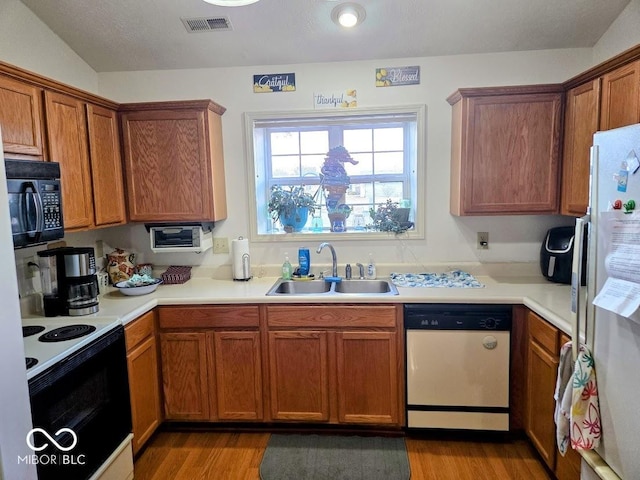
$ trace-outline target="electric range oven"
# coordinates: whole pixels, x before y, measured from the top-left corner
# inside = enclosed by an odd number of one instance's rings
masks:
[[[36,462],[39,480],[60,479],[79,480],[117,478],[132,478],[133,470],[130,443],[132,430],[124,332],[123,326],[117,321],[105,319],[47,319],[23,320],[23,330],[33,425],[26,441],[34,453],[28,461]],[[112,469],[112,463],[125,464],[124,474],[111,475],[103,473]],[[115,454],[122,451],[127,459]]]

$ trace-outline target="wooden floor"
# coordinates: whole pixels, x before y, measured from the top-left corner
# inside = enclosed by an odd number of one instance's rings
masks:
[[[270,433],[172,432],[161,431],[155,435],[135,463],[135,480],[200,480],[204,479],[227,480],[260,480],[259,467]],[[512,440],[473,441],[438,437],[434,435],[428,437],[405,437],[411,471],[411,480],[507,480],[511,479],[534,480],[550,480],[549,476],[528,442],[522,439]]]

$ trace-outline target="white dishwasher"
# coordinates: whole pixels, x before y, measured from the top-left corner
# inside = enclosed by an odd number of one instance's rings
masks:
[[[404,319],[406,339],[407,428],[426,428],[509,431],[509,381],[510,359],[510,333],[512,321],[512,306],[477,304],[406,304],[404,308]]]

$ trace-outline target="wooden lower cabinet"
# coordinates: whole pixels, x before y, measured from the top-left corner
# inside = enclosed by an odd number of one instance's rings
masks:
[[[258,328],[258,306],[243,307],[199,306],[195,307],[160,307],[159,318],[165,419],[169,420],[192,421],[254,421],[263,419],[262,369],[260,335]]]
[[[554,473],[558,480],[578,480],[580,476],[580,455],[574,450],[570,448],[563,457],[557,450],[556,435],[556,428],[554,419],[555,405],[554,397],[560,350],[563,344],[570,339],[556,328],[531,311],[528,314],[529,339],[527,377],[528,381],[528,390],[526,413],[526,431],[534,446],[546,464]]]
[[[215,375],[216,401],[216,411],[218,419],[243,421],[248,420],[261,420],[263,416],[262,387],[261,378],[262,374],[260,352],[260,333],[256,331],[223,331],[209,333],[209,339],[213,338],[213,351]]]
[[[273,420],[329,421],[328,336],[327,331],[269,331],[269,359],[271,414]]]
[[[160,334],[165,418],[170,419],[193,420],[205,420],[209,418],[209,393],[207,375],[206,334],[198,332],[173,332]]]
[[[337,333],[336,338],[338,417],[341,423],[399,424],[398,383],[399,375],[397,357],[397,336],[395,332],[375,332],[348,331]]]
[[[156,336],[155,335],[155,325],[154,312],[148,312],[126,326],[125,335],[127,346],[127,359],[133,432],[134,436],[132,446],[134,455],[138,452],[155,431],[162,421],[162,415],[160,405],[160,393]]]
[[[529,347],[529,382],[528,433],[530,438],[545,462],[550,468],[554,468],[556,446],[555,427],[553,419],[555,406],[554,393],[558,362],[557,357],[548,353],[533,340]]]
[[[401,312],[401,305],[343,305],[337,306],[315,305],[269,305],[265,306],[195,306],[159,308],[159,322],[165,419],[176,421],[263,421],[344,424],[362,424],[400,427],[404,420],[403,399],[404,389]]]
[[[269,394],[271,419],[275,421],[292,421],[401,426],[404,420],[403,400],[404,386],[402,347],[401,305],[343,305],[337,306],[315,305],[275,305],[267,306]]]

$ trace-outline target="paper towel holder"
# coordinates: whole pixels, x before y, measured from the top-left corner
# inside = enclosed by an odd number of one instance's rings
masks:
[[[236,253],[234,250],[233,261],[233,281],[248,281],[252,278],[250,268],[250,255],[248,251],[243,252],[240,258],[236,257]],[[241,236],[236,240],[232,241],[232,244],[235,249],[239,241],[243,241],[246,245],[247,251],[248,249],[248,241]],[[237,273],[240,269],[241,273],[241,277],[239,279]],[[239,259],[240,263],[236,264]]]

